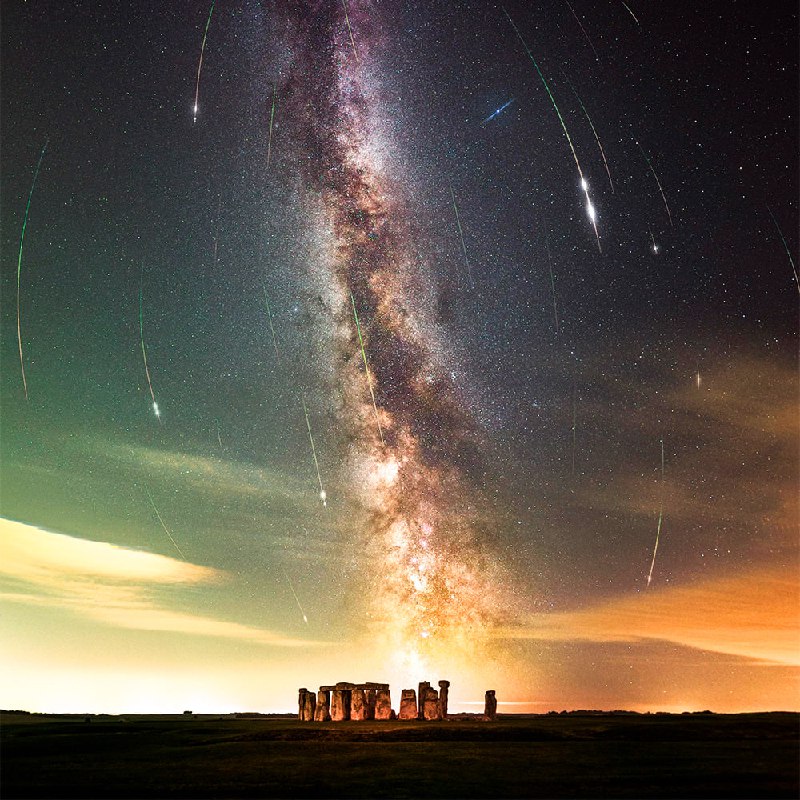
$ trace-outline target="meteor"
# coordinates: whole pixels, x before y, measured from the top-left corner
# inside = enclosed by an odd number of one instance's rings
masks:
[[[274,329],[273,320],[268,295],[265,286],[263,290],[269,325],[272,337],[273,344],[277,359],[279,360],[280,358],[277,346],[275,330]]]
[[[370,372],[367,361],[363,339],[354,297],[351,291],[350,295],[360,346],[367,381],[369,388],[380,438],[382,444],[385,444],[380,418],[378,411]]]
[[[215,0],[212,1],[206,24],[202,41],[199,60],[196,77],[196,90],[193,108],[193,124],[196,123],[199,107],[199,87],[205,47],[208,32],[212,15],[214,10]]]
[[[552,266],[552,259],[548,239],[545,240],[548,262],[551,288],[552,294],[554,317],[556,333],[559,334],[559,322],[556,301],[556,296],[554,282],[554,278]]]
[[[154,502],[149,489],[145,486],[145,491],[152,507],[164,531],[184,561],[186,560],[185,555],[177,544],[169,530],[165,524]]]
[[[766,207],[778,232],[780,238],[782,242],[792,269],[798,291],[800,294],[800,279],[798,279],[798,272],[791,254],[790,250],[776,218],[769,206]]]
[[[650,160],[642,147],[638,141],[635,142],[639,148],[659,188],[671,227],[673,226],[672,216],[667,201],[662,185],[652,165]]]
[[[314,442],[310,424],[309,416],[304,396],[301,396],[302,404],[306,421],[308,434],[317,476],[320,489],[319,493],[319,497],[324,507],[327,507],[327,495],[322,483],[319,465]]]
[[[503,8],[505,14],[528,56],[532,62],[540,78],[558,118],[575,162],[582,188],[587,200],[586,211],[595,233],[598,249],[602,254],[602,249],[599,234],[596,223],[596,210],[590,199],[587,182],[585,178],[575,149],[562,115],[548,83],[530,49],[507,10]]]
[[[510,100],[505,103],[482,121],[481,125],[484,126],[496,117],[501,113],[507,108],[515,102],[515,98],[511,98]]]
[[[664,509],[664,444],[662,438],[661,443],[661,497],[657,528],[657,532],[653,554],[650,569],[647,578],[647,588],[651,584],[654,567],[660,536],[662,526]]]
[[[348,11],[347,4],[346,0],[342,0],[342,4],[344,9],[346,23],[352,48],[356,63],[359,63],[359,60],[353,36],[352,29],[350,23]]]
[[[21,332],[20,291],[20,282],[23,247],[29,212],[33,193],[43,159],[49,140],[47,139],[44,144],[39,156],[35,170],[23,218],[18,255],[17,288],[17,330],[21,372],[25,398],[28,399],[28,393],[24,365]]]
[[[146,353],[146,348],[143,335],[143,286],[142,288],[144,264],[143,263],[140,276],[139,299],[140,342],[145,372],[148,386],[151,397],[153,411],[156,417],[161,421],[160,409],[156,401],[148,365]]]
[[[271,149],[273,134],[273,126],[276,101],[276,85],[273,85],[273,94],[270,114],[267,159],[267,167],[270,167],[271,153]]]
[[[305,624],[308,625],[308,619],[301,604],[293,586],[291,580],[283,567],[282,566],[282,571],[285,577],[299,609],[303,618]]]
[[[587,32],[573,8],[569,1],[570,0],[565,0],[565,1],[581,30],[583,34],[590,46],[594,54],[597,61],[600,61],[599,56],[592,41]]]
[[[450,184],[450,191],[453,208],[454,209],[456,222],[465,263],[471,287],[474,288],[474,284],[466,248],[460,217],[452,184]]]

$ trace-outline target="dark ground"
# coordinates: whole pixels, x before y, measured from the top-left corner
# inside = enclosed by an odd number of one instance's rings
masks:
[[[1,798],[165,798],[308,797],[377,798],[470,797],[493,798],[797,798],[800,791],[800,713],[656,715],[579,714],[504,718],[494,724],[468,720],[427,723],[407,722],[312,724],[284,718],[266,717],[239,719],[222,716],[95,716],[88,723],[83,716],[2,714],[2,763],[0,789]]]

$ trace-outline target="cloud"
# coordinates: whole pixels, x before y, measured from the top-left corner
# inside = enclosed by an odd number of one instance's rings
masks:
[[[231,638],[280,647],[306,647],[325,643],[290,638],[277,633],[237,623],[171,609],[154,597],[158,588],[210,585],[224,581],[227,576],[221,571],[155,554],[122,547],[105,542],[92,541],[43,530],[23,523],[0,518],[0,586],[5,583],[0,599],[30,605],[68,609],[84,617],[120,628]]]
[[[799,588],[796,571],[776,568],[756,570],[738,576],[705,581],[689,586],[664,588],[613,599],[588,608],[569,612],[538,615],[529,619],[527,624],[495,631],[496,638],[604,642],[648,640],[666,641],[698,649],[743,657],[768,665],[800,666],[800,608],[798,604]]]

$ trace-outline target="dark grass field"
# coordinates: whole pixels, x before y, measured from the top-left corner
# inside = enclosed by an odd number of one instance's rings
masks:
[[[263,717],[241,719],[223,716],[103,716],[91,717],[3,714],[0,796],[10,798],[429,798],[797,798],[800,792],[800,715],[795,713],[734,715],[643,715],[579,714],[502,718],[495,724],[463,719],[440,722],[358,722],[311,724],[285,718]]]

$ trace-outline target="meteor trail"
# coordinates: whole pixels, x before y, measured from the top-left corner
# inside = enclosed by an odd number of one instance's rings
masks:
[[[504,13],[533,64],[542,82],[557,115],[577,168],[582,188],[586,197],[587,202],[586,211],[594,230],[599,251],[602,252],[599,234],[596,223],[596,212],[589,195],[588,184],[584,176],[577,154],[561,113],[558,107],[551,90],[537,62],[517,26],[505,8],[503,8]]]
[[[280,358],[277,346],[275,330],[274,331],[273,320],[268,295],[265,286],[263,290],[268,318],[273,344],[277,359],[279,360]]]
[[[578,102],[591,128],[597,143],[608,177],[612,193],[615,192],[613,183],[610,171],[604,151],[599,136],[587,111],[581,99],[572,83],[563,71],[562,72]]]
[[[572,6],[569,2],[569,0],[565,0],[565,1],[581,30],[583,34],[590,46],[594,54],[597,61],[600,61],[599,56],[596,50],[592,41],[583,25],[574,10]]]
[[[196,77],[196,90],[193,111],[193,124],[196,123],[199,107],[198,103],[199,99],[199,87],[205,47],[209,27],[215,4],[215,0],[212,0],[206,24],[202,41],[199,60]]]
[[[275,83],[273,86],[273,94],[270,115],[267,160],[267,167],[270,167],[271,155],[271,147],[273,135],[273,126],[276,101],[276,93],[277,89]]]
[[[798,272],[793,259],[787,243],[775,216],[774,215],[769,206],[766,207],[771,217],[786,251],[789,262],[792,269],[798,291],[800,294],[800,281],[798,278]]]
[[[164,531],[184,561],[187,559],[177,544],[169,530],[165,524],[154,502],[149,489],[145,486],[145,491],[152,507]]]
[[[664,504],[664,444],[662,438],[661,443],[661,496],[660,507],[657,526],[657,532],[653,554],[650,568],[647,580],[647,588],[651,584],[653,572],[663,520]]]
[[[640,23],[638,19],[634,13],[630,8],[624,1],[625,0],[621,0],[622,4],[634,20],[639,27]]]
[[[359,63],[359,60],[353,36],[352,29],[350,23],[348,11],[347,4],[346,0],[342,0],[342,4],[344,9],[345,17],[351,44],[356,63]]]
[[[372,382],[366,356],[365,349],[354,297],[352,293],[350,293],[353,311],[357,329],[361,352],[363,360],[367,381],[369,388],[380,437],[382,444],[385,444],[380,418],[378,411]]]
[[[281,567],[283,573],[285,577],[296,602],[299,609],[301,613],[305,624],[308,624],[308,620],[303,608],[296,593],[290,578],[287,573],[283,567]]]
[[[319,497],[324,507],[327,507],[327,494],[323,487],[317,455],[311,429],[307,407],[305,401],[304,396],[301,396],[301,399],[307,426],[308,434],[320,489]]]
[[[657,244],[653,233],[651,228],[647,227],[650,233],[652,242],[652,251],[654,254],[658,254],[659,250],[658,244]]]
[[[46,139],[38,159],[33,178],[25,210],[21,232],[18,256],[17,287],[17,330],[21,372],[25,398],[27,401],[28,397],[27,383],[25,375],[21,334],[20,289],[20,281],[23,246],[29,212],[32,196],[41,165],[49,140],[50,139]]]
[[[474,284],[464,239],[463,231],[460,220],[460,217],[452,185],[450,183],[450,192],[458,230],[461,245],[464,257],[464,260],[468,275],[471,287],[474,288]]]
[[[515,102],[515,98],[511,98],[510,100],[505,103],[482,121],[481,125],[484,126],[490,121],[496,117],[512,104]]]
[[[637,140],[636,144],[639,148],[657,184],[663,200],[669,219],[671,228],[673,223],[671,214],[663,188],[659,179],[652,165],[650,160],[642,147]]]
[[[155,398],[146,355],[146,349],[143,334],[143,276],[144,266],[142,263],[142,268],[140,276],[139,299],[140,342],[145,372],[149,390],[151,396],[153,412],[161,422],[160,411]]]

